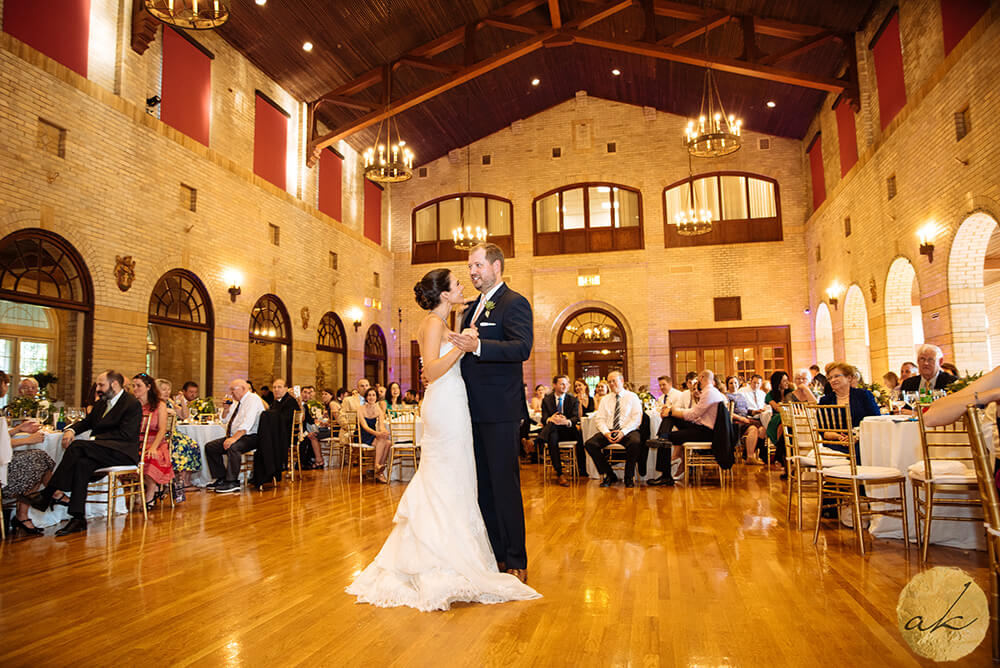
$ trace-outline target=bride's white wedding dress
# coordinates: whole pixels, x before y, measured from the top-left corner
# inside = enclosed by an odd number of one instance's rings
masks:
[[[453,602],[495,603],[540,598],[539,594],[512,575],[499,572],[477,501],[477,487],[471,423],[466,389],[457,362],[427,388],[421,410],[423,425],[420,465],[400,500],[394,519],[395,526],[376,557],[346,590],[360,601],[382,607],[409,606],[423,611],[448,610]],[[446,354],[452,347],[450,341],[442,344],[440,355]]]

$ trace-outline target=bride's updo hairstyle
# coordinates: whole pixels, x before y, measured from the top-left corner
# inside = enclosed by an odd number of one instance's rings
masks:
[[[427,273],[414,287],[415,298],[418,305],[425,310],[432,310],[441,303],[441,293],[450,290],[450,283],[451,271],[446,268],[438,268]]]

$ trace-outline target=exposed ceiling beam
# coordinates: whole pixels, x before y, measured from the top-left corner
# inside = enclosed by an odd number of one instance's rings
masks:
[[[619,0],[621,1],[599,7],[594,11],[571,22],[566,24],[565,28],[583,29],[612,16],[623,10],[631,7],[637,3],[637,0]]]
[[[728,14],[719,12],[698,21],[693,25],[678,31],[671,35],[659,40],[658,44],[672,47],[676,47],[727,23],[732,20],[732,16]]]
[[[378,107],[377,103],[369,103],[355,98],[351,98],[340,96],[330,96],[328,95],[317,102],[317,107],[324,103],[332,104],[343,107],[356,109],[362,111],[368,112]]]
[[[558,29],[562,27],[562,22],[559,4],[559,0],[548,0],[548,5],[551,27],[554,29]]]
[[[452,73],[462,68],[461,65],[432,60],[432,59],[415,56],[404,56],[393,63],[393,69],[397,69],[402,65],[409,65],[416,68],[446,73]]]
[[[541,24],[531,24],[509,19],[487,17],[481,21],[482,24],[510,31],[528,34],[537,34],[546,30],[550,29],[550,26]]]
[[[798,40],[815,35],[828,28],[759,17],[755,17],[755,29],[757,33],[781,38]],[[677,19],[695,22],[703,21],[711,16],[715,11],[671,0],[654,0],[654,11],[657,15]]]
[[[759,60],[760,64],[772,65],[801,55],[823,44],[831,39],[840,39],[839,35],[832,31],[823,31],[815,36],[801,40],[780,51],[771,54],[764,57]]]

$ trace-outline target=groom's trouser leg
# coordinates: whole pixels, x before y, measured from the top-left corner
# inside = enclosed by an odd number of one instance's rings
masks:
[[[517,422],[487,423],[473,423],[473,430],[479,490],[479,504],[496,559],[511,569],[523,569],[527,566],[523,504],[521,495],[518,454],[519,444],[519,426]]]

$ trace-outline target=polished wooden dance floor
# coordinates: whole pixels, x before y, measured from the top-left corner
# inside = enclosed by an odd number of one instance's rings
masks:
[[[896,629],[895,608],[900,589],[920,570],[914,549],[908,563],[898,541],[877,541],[867,557],[858,556],[851,531],[828,531],[815,548],[810,531],[799,532],[785,525],[784,484],[761,468],[738,468],[733,491],[716,487],[600,489],[596,480],[565,488],[543,483],[534,465],[522,472],[528,528],[529,582],[545,596],[541,600],[497,605],[458,605],[448,612],[429,613],[358,605],[342,591],[354,574],[373,557],[387,532],[404,484],[362,486],[333,470],[306,474],[303,481],[236,497],[194,492],[183,506],[156,509],[148,520],[118,518],[109,534],[103,521],[94,521],[87,536],[9,540],[0,547],[0,665],[131,666],[135,665],[276,666],[292,665],[491,666],[928,666],[909,651]],[[988,592],[984,554],[932,547],[929,565],[952,565],[967,569]],[[988,639],[962,664],[990,665]]]

